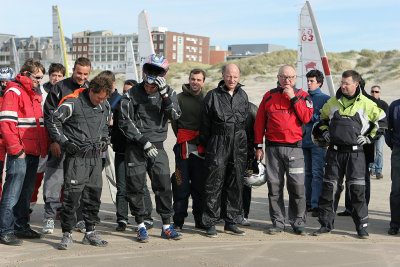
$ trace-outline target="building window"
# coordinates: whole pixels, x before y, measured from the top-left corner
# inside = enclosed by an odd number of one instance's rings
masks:
[[[73,46],[73,52],[77,51],[76,50],[76,46]]]
[[[96,46],[95,48],[95,52],[98,53],[100,52],[100,46]]]
[[[100,55],[95,55],[95,61],[99,61],[100,57]]]
[[[101,46],[101,52],[104,53],[106,52],[106,47],[105,46]]]
[[[176,42],[176,35],[173,35],[173,42]]]
[[[74,60],[76,59],[76,55],[74,53],[72,56],[73,61]]]
[[[120,61],[124,61],[125,59],[125,55],[124,54],[120,54]]]
[[[156,51],[157,47],[157,43],[154,43],[154,48]]]
[[[200,42],[199,42],[201,46],[203,44],[203,40],[204,39],[200,38]]]
[[[160,36],[159,40],[163,41],[164,39],[164,35],[160,35],[159,38]]]
[[[118,52],[118,46],[114,46],[114,51],[113,49],[114,52]]]
[[[82,47],[80,46],[78,46],[78,52],[82,51]]]
[[[165,49],[163,47],[163,43],[160,43],[159,45],[159,49]]]
[[[106,56],[104,55],[105,54],[101,55],[101,61],[105,61],[106,60]]]
[[[116,61],[118,61],[118,54],[114,54],[113,56],[113,60]]]
[[[87,51],[87,46],[83,46],[83,51]]]
[[[82,38],[79,38],[79,43],[82,43]]]
[[[199,51],[199,53],[202,54],[202,48],[200,46]]]
[[[153,35],[153,40],[156,41],[157,41],[157,35]]]
[[[176,51],[176,44],[173,44],[173,51]]]
[[[176,57],[176,53],[173,53],[172,57],[175,61]]]
[[[113,55],[109,54],[107,56],[107,61],[112,61],[112,56]]]
[[[111,53],[112,51],[113,46],[112,48],[112,46],[108,46],[107,48],[107,52]]]

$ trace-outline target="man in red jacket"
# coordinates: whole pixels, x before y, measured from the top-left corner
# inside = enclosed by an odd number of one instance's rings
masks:
[[[39,84],[43,77],[45,70],[41,63],[32,59],[28,59],[21,68],[20,73],[13,81],[8,82],[1,109],[0,116],[0,127],[8,155],[6,164],[7,170],[2,199],[0,203],[0,243],[8,245],[21,245],[23,241],[18,238],[41,238],[41,235],[31,229],[28,223],[29,209],[30,199],[34,190],[35,180],[38,164],[39,156],[45,156],[47,152],[49,144],[48,136],[43,123],[43,116],[41,104],[42,98],[39,91],[37,91]]]
[[[286,173],[287,181],[287,188],[289,195],[289,221],[295,233],[299,235],[306,235],[304,227],[306,216],[306,204],[304,180],[305,179],[304,166],[304,158],[302,150],[303,125],[309,122],[313,113],[313,107],[311,99],[307,93],[301,89],[294,88],[297,76],[294,68],[286,64],[280,68],[277,76],[278,80],[277,88],[272,89],[265,94],[259,106],[254,126],[256,151],[256,156],[257,160],[262,160],[264,154],[262,149],[263,137],[265,134],[266,171],[268,188],[269,206],[269,211],[273,227],[268,230],[269,234],[275,234],[283,231],[285,227],[285,209],[283,197],[284,176]]]

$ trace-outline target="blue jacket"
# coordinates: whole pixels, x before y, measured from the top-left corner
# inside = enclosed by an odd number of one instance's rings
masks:
[[[314,147],[315,145],[312,141],[311,136],[312,128],[315,123],[320,120],[319,119],[320,115],[320,111],[325,103],[330,99],[330,96],[326,95],[327,94],[322,93],[320,88],[317,89],[313,91],[308,91],[308,93],[311,97],[314,109],[314,111],[310,121],[306,124],[305,128],[306,130],[304,135],[303,136],[302,147],[307,148]]]
[[[389,107],[386,112],[388,114],[386,114],[388,122],[388,128],[385,133],[385,140],[387,145],[392,149],[394,144],[395,145],[400,145],[400,99],[391,103]]]

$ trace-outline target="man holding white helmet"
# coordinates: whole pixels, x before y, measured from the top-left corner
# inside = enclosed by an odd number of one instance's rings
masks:
[[[127,138],[126,157],[125,161],[126,167],[126,196],[132,208],[132,212],[138,225],[137,240],[141,242],[148,242],[147,230],[144,224],[144,218],[146,214],[144,202],[144,190],[146,182],[146,171],[150,177],[153,191],[155,193],[156,209],[161,217],[163,225],[161,233],[162,238],[179,240],[181,237],[170,224],[170,218],[173,214],[169,162],[167,154],[164,149],[163,144],[167,137],[168,127],[168,119],[175,120],[179,118],[181,114],[175,91],[166,84],[165,77],[169,67],[167,60],[162,55],[152,54],[146,60],[142,70],[143,81],[133,87],[122,97],[120,105],[119,126],[121,130]]]

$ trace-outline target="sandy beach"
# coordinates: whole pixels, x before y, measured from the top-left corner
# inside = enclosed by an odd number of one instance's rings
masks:
[[[267,185],[254,189],[249,218],[251,227],[242,227],[246,232],[246,236],[240,237],[223,233],[223,223],[217,225],[218,237],[212,239],[205,236],[203,232],[195,230],[193,217],[190,211],[182,232],[184,238],[179,241],[169,241],[161,238],[161,220],[154,210],[155,227],[149,231],[150,242],[145,244],[136,242],[135,224],[132,216],[126,232],[115,232],[116,223],[115,208],[111,200],[108,184],[104,179],[100,214],[101,222],[96,229],[109,244],[107,247],[101,248],[81,244],[83,233],[73,232],[74,245],[66,252],[55,249],[61,238],[60,222],[56,220],[56,227],[54,233],[39,240],[24,240],[23,246],[17,247],[0,245],[0,266],[171,266],[340,266],[400,266],[400,235],[390,237],[387,233],[390,219],[389,199],[390,189],[390,149],[385,144],[383,180],[371,179],[371,199],[369,207],[370,222],[368,231],[371,239],[365,240],[358,239],[351,217],[336,217],[334,230],[331,234],[319,237],[295,235],[288,224],[286,232],[273,236],[269,235],[265,232],[271,225],[268,212]],[[273,81],[261,86],[253,81],[246,81],[246,90],[251,101],[258,105],[265,91],[273,87]],[[394,100],[400,98],[399,81],[382,84],[382,98],[389,103]],[[31,218],[31,227],[41,232],[43,216],[43,202],[40,191],[39,199]],[[165,145],[169,156],[171,172],[174,168],[172,149],[175,139],[171,130]],[[320,228],[318,221],[309,212],[305,229],[310,233]],[[341,195],[338,211],[344,210],[344,194]],[[285,191],[285,202],[287,206],[287,195]],[[367,84],[368,89],[372,86]]]

